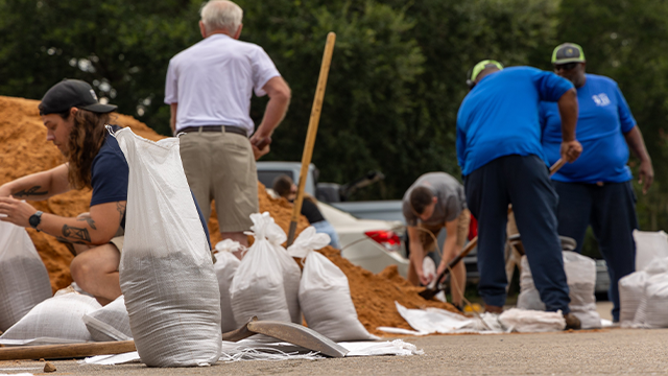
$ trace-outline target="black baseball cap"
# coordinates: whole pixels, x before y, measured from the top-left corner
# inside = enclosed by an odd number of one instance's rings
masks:
[[[87,83],[83,81],[74,79],[65,79],[50,88],[43,97],[41,102],[38,107],[41,115],[45,115],[55,113],[62,113],[67,111],[73,107],[97,113],[107,113],[117,110],[117,105],[102,104],[98,102],[98,99],[92,87]]]
[[[585,56],[582,47],[576,44],[572,43],[563,43],[555,48],[553,51],[551,62],[556,65],[564,64],[574,62],[585,62]]]

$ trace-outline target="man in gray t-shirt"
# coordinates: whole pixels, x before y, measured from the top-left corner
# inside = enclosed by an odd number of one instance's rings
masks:
[[[410,255],[410,262],[408,274],[408,280],[415,285],[428,285],[436,276],[423,274],[423,260],[427,253],[433,250],[436,238],[441,229],[445,227],[447,235],[443,248],[442,258],[436,274],[440,274],[446,267],[450,260],[454,259],[460,252],[467,239],[470,220],[470,213],[467,209],[464,188],[461,183],[449,174],[442,172],[432,172],[420,176],[404,195],[402,209],[408,228]],[[452,269],[451,284],[452,303],[458,307],[462,306],[462,293],[464,289],[466,276],[463,262],[459,264]]]

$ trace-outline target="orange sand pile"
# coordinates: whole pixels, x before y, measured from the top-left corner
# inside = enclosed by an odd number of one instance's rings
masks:
[[[434,300],[428,301],[417,295],[422,289],[412,286],[398,274],[396,267],[390,267],[376,275],[351,263],[339,255],[339,251],[328,246],[320,251],[341,268],[349,280],[352,298],[360,320],[371,333],[384,335],[375,329],[381,325],[411,329],[398,313],[394,304],[395,300],[407,308],[436,307],[454,311],[451,305]],[[46,140],[46,130],[37,111],[38,101],[0,96],[0,185],[23,176],[52,168],[64,162],[59,150]],[[50,235],[27,229],[49,273],[53,291],[66,287],[72,282],[69,270],[69,265],[73,257],[67,248]],[[62,216],[73,216],[89,211],[90,191],[73,191],[42,202],[31,202],[38,210]],[[284,199],[275,199],[269,196],[262,184],[258,184],[260,212],[269,211],[278,225],[288,232],[293,206]],[[113,123],[125,127],[129,127],[138,135],[156,141],[164,137],[157,134],[144,124],[129,116],[118,115]],[[209,223],[212,245],[221,240],[214,208]],[[297,226],[297,235],[309,224],[302,215]]]

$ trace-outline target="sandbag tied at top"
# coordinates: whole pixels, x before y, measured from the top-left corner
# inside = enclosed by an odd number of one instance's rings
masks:
[[[214,265],[214,269],[218,281],[220,297],[221,319],[221,328],[223,333],[237,329],[231,304],[230,290],[233,278],[236,271],[240,264],[240,260],[232,253],[242,249],[242,245],[238,242],[228,239],[226,239],[216,244],[215,248],[216,252],[216,261]]]
[[[24,228],[16,226],[10,223],[0,221],[0,332],[5,331],[17,322],[35,306],[46,299],[50,298],[52,294],[48,273],[29,236]]]
[[[298,295],[301,275],[301,270],[294,259],[288,253],[286,249],[281,245],[287,241],[287,236],[280,226],[274,223],[274,219],[270,217],[268,212],[266,214],[271,220],[273,230],[267,233],[267,239],[273,249],[274,249],[277,260],[281,266],[283,274],[283,285],[290,315],[291,322],[302,325],[302,315],[299,303],[299,299]]]
[[[286,235],[279,226],[275,224],[269,213],[266,212],[262,214],[256,213],[249,215],[254,224],[251,228],[255,241],[243,258],[234,275],[230,292],[232,309],[237,327],[244,325],[251,317],[256,316],[261,320],[267,320],[287,322],[292,322],[285,293],[283,268],[278,254],[268,239],[277,239]]]
[[[83,316],[102,307],[94,298],[68,290],[61,290],[53,297],[45,300],[34,307],[20,320],[0,336],[0,344],[10,346],[25,346],[79,343],[91,341],[91,336],[83,321]]]
[[[360,322],[351,296],[347,277],[338,267],[323,255],[313,250],[321,249],[330,243],[329,235],[322,233],[317,233],[314,227],[310,226],[302,232],[287,250],[292,257],[305,258],[305,262],[299,289],[299,301],[306,321],[309,327],[335,341],[345,341],[378,339],[378,337],[371,335]]]
[[[159,367],[204,366],[214,364],[221,354],[222,336],[220,325],[220,297],[207,238],[188,185],[179,152],[179,140],[175,138],[164,139],[156,143],[142,138],[126,128],[116,132],[115,135],[129,165],[129,176],[124,247],[119,268],[120,282],[130,320],[130,324],[137,349],[142,360],[146,365]]]

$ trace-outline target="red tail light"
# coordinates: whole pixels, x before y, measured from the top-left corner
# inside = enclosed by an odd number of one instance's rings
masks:
[[[378,230],[376,231],[368,231],[364,234],[377,242],[383,246],[389,251],[399,251],[401,244],[401,240],[399,236],[395,232],[391,231],[383,230]]]

